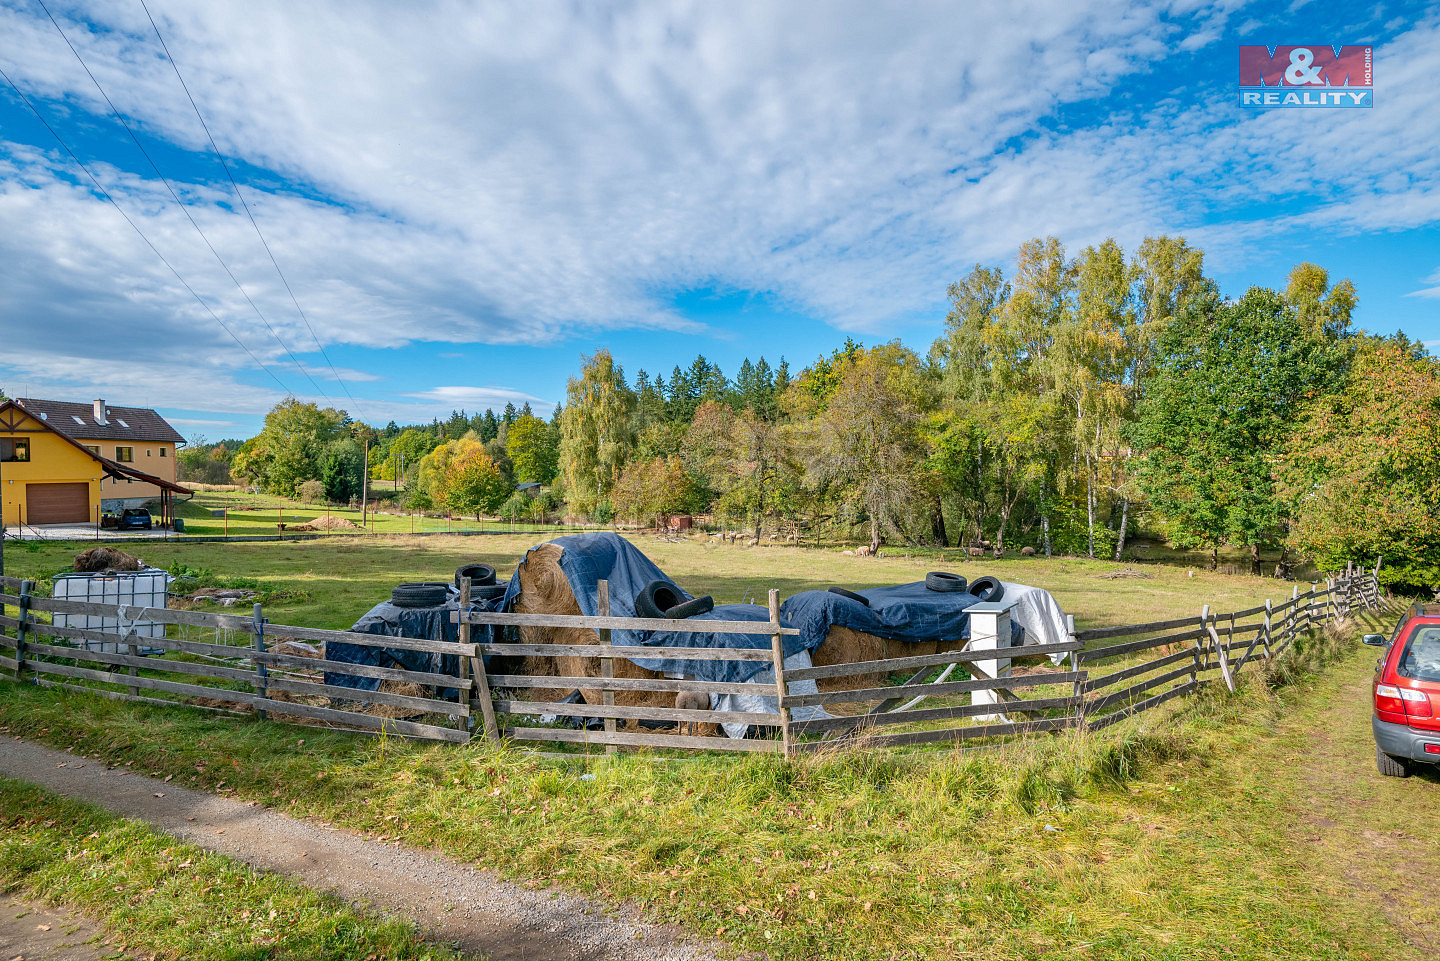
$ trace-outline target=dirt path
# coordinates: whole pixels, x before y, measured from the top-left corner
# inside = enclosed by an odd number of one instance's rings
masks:
[[[462,951],[500,961],[671,961],[712,961],[713,955],[683,940],[679,931],[607,914],[596,904],[570,895],[522,888],[484,872],[414,848],[371,841],[243,803],[219,798],[10,737],[0,737],[0,773],[153,825],[178,838],[236,858],[262,870],[284,873],[311,887],[331,891],[350,902],[379,908],[412,920],[437,941],[458,943]]]
[[[0,961],[125,961],[131,957],[103,944],[104,928],[86,917],[61,909],[56,909],[8,896],[0,896]]]
[[[1299,841],[1314,849],[1316,870],[1331,876],[1346,896],[1374,903],[1422,957],[1440,957],[1440,850],[1440,769],[1422,767],[1409,779],[1384,778],[1377,773],[1371,729],[1371,679],[1377,649],[1365,647],[1337,663],[1281,728],[1282,737],[1266,752],[1278,773],[1293,781]]]

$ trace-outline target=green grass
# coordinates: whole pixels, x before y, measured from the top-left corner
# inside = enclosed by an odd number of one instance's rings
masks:
[[[209,536],[276,535],[281,522],[290,527],[328,516],[345,519],[358,526],[362,523],[361,510],[310,504],[266,494],[251,494],[243,490],[207,489],[197,491],[194,498],[177,501],[176,515],[185,520],[185,536]],[[430,517],[403,509],[386,500],[382,502],[378,513],[370,511],[365,518],[366,529],[378,534],[402,534],[473,530],[505,531],[520,530],[556,530],[553,525],[548,526],[496,520],[479,521],[472,517]],[[226,510],[226,516],[215,517],[213,511]]]
[[[190,787],[232,786],[234,794],[370,834],[435,848],[533,884],[557,883],[611,902],[633,900],[651,915],[775,958],[1377,958],[1419,958],[1385,918],[1379,899],[1348,882],[1343,873],[1362,853],[1317,860],[1303,817],[1313,806],[1314,785],[1292,758],[1313,726],[1327,721],[1304,713],[1333,680],[1311,673],[1339,656],[1340,681],[1351,683],[1369,656],[1351,636],[1300,645],[1294,669],[1257,675],[1234,697],[1211,688],[1098,735],[1071,734],[981,753],[849,753],[787,761],[773,757],[708,757],[663,764],[644,754],[559,758],[480,743],[457,747],[375,739],[108,702],[10,684],[0,685],[0,724],[43,740],[171,774]],[[1422,829],[1440,827],[1433,813]]]
[[[851,557],[833,549],[725,546],[707,536],[673,541],[647,535],[630,535],[642,550],[689,592],[713,594],[718,604],[753,600],[764,605],[768,589],[778,589],[782,599],[800,591],[838,586],[856,589],[921,580],[928,570],[946,568],[973,578],[982,573],[1049,589],[1081,628],[1132,623],[1199,614],[1203,603],[1220,612],[1248,608],[1269,597],[1277,601],[1289,597],[1295,582],[1183,569],[1161,564],[1144,567],[1149,579],[1105,579],[1100,576],[1124,566],[1106,561],[1069,558],[964,559],[960,552],[920,556]],[[273,622],[343,629],[388,595],[393,585],[410,580],[450,580],[456,567],[474,561],[492,564],[507,578],[529,547],[559,535],[549,532],[461,538],[425,537],[332,538],[293,542],[187,544],[162,540],[136,541],[126,547],[152,565],[210,571],[213,577],[245,579],[273,596],[264,612]],[[46,581],[58,571],[69,569],[84,543],[26,542],[23,548],[7,546],[6,573]]]
[[[425,943],[411,924],[361,914],[333,896],[321,894],[276,875],[259,873],[236,861],[158,833],[137,822],[122,819],[18,781],[0,778],[0,889],[73,907],[104,922],[129,950],[197,961],[246,958],[289,959],[458,959],[453,951]]]

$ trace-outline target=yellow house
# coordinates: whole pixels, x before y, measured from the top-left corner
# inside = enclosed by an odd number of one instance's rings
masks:
[[[51,402],[0,401],[0,517],[5,525],[33,525],[66,523],[99,524],[102,509],[135,506],[154,499],[161,500],[162,523],[170,521],[171,494],[191,492],[174,482],[173,441],[165,458],[171,466],[168,477],[154,475],[101,455],[98,445],[87,445],[55,427],[55,409],[33,408]],[[158,446],[163,441],[144,442]]]

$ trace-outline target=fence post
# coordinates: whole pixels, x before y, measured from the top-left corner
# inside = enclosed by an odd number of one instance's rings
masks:
[[[1290,587],[1290,616],[1284,623],[1284,643],[1288,644],[1295,639],[1295,623],[1300,620],[1300,584]]]
[[[472,629],[467,617],[471,601],[472,580],[469,576],[460,578],[458,641],[463,644],[471,643]],[[457,686],[457,704],[466,709],[470,704],[470,659],[462,655],[457,655],[456,673],[459,682]],[[468,732],[470,721],[469,710],[458,711],[456,726],[458,730]]]
[[[1263,644],[1267,661],[1271,659],[1272,655],[1272,601],[1268,597],[1265,604],[1264,629],[1264,639]]]
[[[778,696],[777,707],[779,714],[783,756],[788,757],[792,754],[791,736],[789,727],[788,710],[783,704],[783,700],[787,695],[787,686],[785,680],[783,639],[779,616],[779,589],[769,589],[768,604],[770,617],[772,652],[772,657]]]
[[[608,580],[602,579],[597,583],[598,591],[597,603],[599,617],[610,617],[610,605]],[[608,680],[614,678],[614,665],[612,657],[601,657],[601,678]],[[616,732],[616,718],[607,716],[603,721],[604,733],[608,736],[613,736]],[[607,628],[598,629],[599,643],[605,646],[611,646],[611,631]],[[609,689],[602,691],[602,704],[607,707],[615,706],[614,692]],[[606,754],[618,754],[618,746],[612,743],[606,743]]]
[[[471,660],[471,673],[474,679],[475,694],[471,699],[472,711],[476,700],[478,700],[482,716],[483,728],[486,739],[494,743],[499,743],[500,735],[486,669],[483,652],[478,652]],[[468,605],[462,605],[461,618],[468,616]],[[494,636],[494,627],[489,627],[490,636]],[[473,629],[468,635],[473,643]]]
[[[139,658],[139,647],[134,641],[136,634],[136,629],[132,624],[126,634],[126,649],[128,654],[132,657]],[[128,669],[129,676],[134,677],[138,677],[138,667],[132,664]],[[140,689],[135,686],[131,686],[127,689],[132,696],[140,696]]]
[[[1235,624],[1236,620],[1235,615],[1232,611],[1229,616],[1229,624],[1226,641],[1227,660],[1229,646],[1234,643],[1235,631]],[[1243,659],[1241,665],[1235,668],[1237,673],[1243,665]]]
[[[1197,690],[1199,682],[1199,674],[1204,668],[1204,648],[1206,637],[1204,630],[1206,613],[1208,613],[1208,605],[1201,614],[1201,636],[1194,640],[1192,655],[1192,669],[1190,674],[1191,682]]]
[[[1205,604],[1202,614],[1206,630],[1212,642],[1215,651],[1220,672],[1228,690],[1233,694],[1236,690],[1229,664],[1228,650],[1225,644],[1221,642],[1218,633],[1210,622],[1210,606]]]
[[[1085,696],[1086,678],[1077,678],[1073,685],[1073,696],[1075,700],[1075,711],[1077,727],[1082,731],[1088,729],[1088,723],[1085,711]],[[1070,652],[1071,671],[1078,674],[1081,669],[1080,649]],[[1075,642],[1075,630],[1074,615],[1066,614],[1067,639]]]
[[[259,602],[253,605],[252,620],[252,641],[254,651],[259,654],[265,654],[264,627],[265,621],[262,615],[262,606]],[[262,698],[267,697],[267,674],[264,662],[259,658],[254,658],[254,665],[256,680],[252,683],[255,693]],[[257,705],[256,710],[257,717],[264,720],[267,715],[263,708]]]
[[[18,625],[16,635],[16,677],[17,683],[23,679],[26,636],[28,632],[30,614],[31,592],[34,583],[24,579],[20,584]]]

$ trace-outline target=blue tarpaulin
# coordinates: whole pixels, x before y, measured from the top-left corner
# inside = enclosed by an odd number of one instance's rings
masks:
[[[633,618],[635,597],[651,582],[658,580],[671,584],[687,601],[691,597],[629,541],[612,532],[566,536],[552,542],[562,549],[559,564],[584,615],[598,616],[598,581],[609,581],[610,616]],[[612,631],[611,640],[616,646],[770,649],[771,641],[769,633],[745,634],[676,631]],[[771,665],[766,662],[699,661],[642,657],[639,652],[627,659],[649,670],[690,675],[702,680],[746,681]],[[736,604],[719,606],[699,619],[709,620],[769,622],[768,610],[757,605]],[[806,646],[799,637],[785,637],[785,656],[814,647],[818,640]],[[508,610],[520,587],[518,567],[505,594],[503,610]],[[677,629],[685,621],[676,621]],[[782,615],[782,625],[788,626]]]
[[[869,606],[829,591],[806,591],[790,597],[781,605],[781,616],[801,631],[800,638],[807,649],[812,649],[826,639],[832,624],[884,638],[914,641],[969,639],[970,633],[968,609],[981,601],[967,592],[939,592],[928,589],[922,581],[906,584],[855,591],[869,601]],[[1018,643],[1023,632],[1019,624],[1012,622],[1013,643]]]
[[[458,642],[458,626],[450,619],[457,606],[453,596],[443,607],[410,608],[397,606],[387,601],[375,606],[350,628],[352,633]],[[456,676],[458,672],[458,659],[456,655],[369,646],[330,641],[325,646],[325,659],[340,662]],[[376,691],[381,679],[326,671],[325,684],[367,691]],[[475,626],[471,637],[475,643],[489,643],[489,627]],[[444,689],[439,696],[453,696],[455,689]],[[477,609],[491,609],[483,602],[476,602]]]

